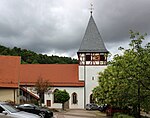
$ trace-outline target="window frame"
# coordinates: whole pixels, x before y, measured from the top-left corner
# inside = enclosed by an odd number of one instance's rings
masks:
[[[56,102],[55,93],[56,92],[60,89],[55,89],[53,93],[53,103],[59,103],[57,100]]]
[[[73,93],[72,94],[72,104],[77,104],[78,102],[77,97],[77,93],[75,92]]]

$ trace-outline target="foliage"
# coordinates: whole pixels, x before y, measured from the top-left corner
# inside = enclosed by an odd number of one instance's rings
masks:
[[[105,103],[110,104],[114,106],[123,108],[125,107],[129,107],[134,109],[135,115],[140,101],[141,107],[141,109],[148,111],[150,110],[150,99],[150,86],[149,88],[150,82],[150,43],[149,43],[144,46],[142,42],[143,42],[145,35],[141,35],[139,32],[135,33],[132,31],[130,31],[131,38],[131,42],[128,49],[125,49],[121,47],[120,48],[123,54],[118,54],[114,56],[113,60],[109,63],[108,67],[104,71],[99,73],[99,86],[95,87],[93,91],[93,95],[96,99],[99,104]],[[140,89],[140,96],[138,96],[138,89],[139,87]],[[138,81],[141,85],[138,87]],[[138,97],[140,97],[140,100],[138,100]]]
[[[69,93],[67,91],[63,90],[58,90],[53,94],[55,94],[55,98],[57,102],[58,103],[62,103],[62,108],[64,111],[64,103],[68,101],[70,98]]]
[[[35,89],[37,92],[38,95],[39,93],[40,101],[40,106],[41,104],[44,99],[44,93],[48,91],[49,89],[50,91],[50,85],[48,80],[44,80],[40,75],[39,78],[38,78],[36,83],[35,84]]]
[[[51,55],[53,56],[47,56],[46,54],[44,55],[40,54],[36,54],[35,52],[28,50],[15,47],[12,49],[5,47],[0,45],[0,55],[6,55],[17,56],[21,56],[21,63],[24,64],[58,64],[56,63],[61,64],[76,64],[79,62],[75,59],[73,59],[69,57],[62,57]]]
[[[113,117],[114,118],[134,118],[134,117],[123,114],[117,113],[115,113]]]

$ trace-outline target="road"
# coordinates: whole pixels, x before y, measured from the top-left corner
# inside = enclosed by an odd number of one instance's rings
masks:
[[[54,118],[108,118],[105,114],[101,113],[98,111],[89,111],[81,109],[82,110],[71,110],[56,112],[54,114]]]
[[[79,110],[68,110],[64,111],[54,112],[54,118],[109,118],[107,117],[106,116],[106,115],[102,113],[101,113],[98,111],[89,111],[81,109],[77,109]],[[3,115],[0,114],[0,118],[11,118],[11,117]]]
[[[0,118],[12,118],[12,117],[5,115],[0,113]]]

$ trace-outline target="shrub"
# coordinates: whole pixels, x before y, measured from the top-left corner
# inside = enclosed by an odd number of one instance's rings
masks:
[[[131,116],[125,114],[115,113],[113,117],[114,118],[133,118],[135,117]]]

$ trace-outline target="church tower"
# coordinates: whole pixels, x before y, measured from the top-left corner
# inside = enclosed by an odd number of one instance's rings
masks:
[[[78,57],[79,65],[79,80],[81,80],[85,82],[84,93],[84,105],[86,105],[88,103],[92,103],[93,101],[92,96],[92,92],[93,88],[95,88],[98,84],[98,73],[104,70],[107,66],[107,59],[108,51],[105,46],[101,36],[94,20],[92,15],[92,11],[91,10],[91,15],[83,38],[79,49],[77,53]]]

